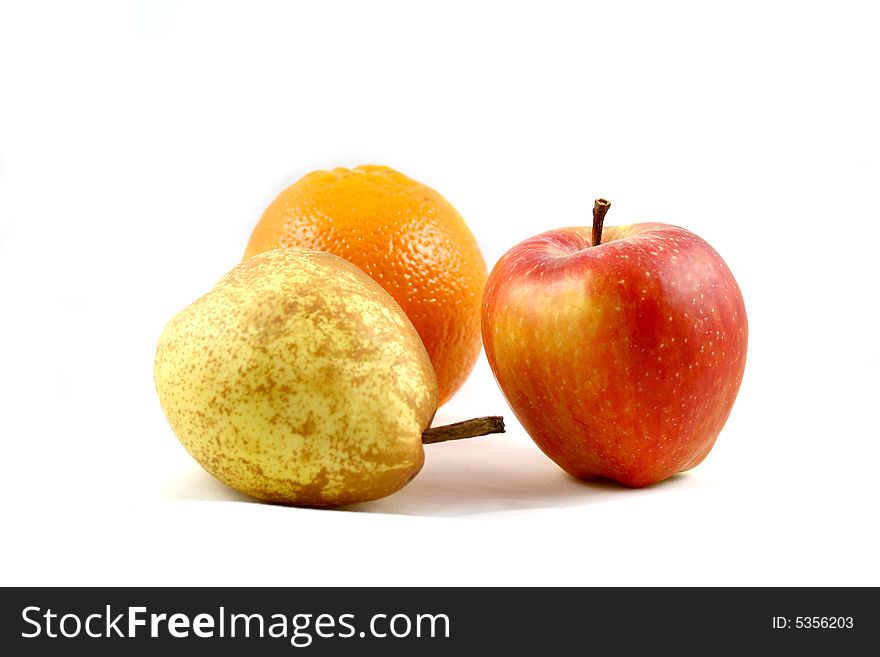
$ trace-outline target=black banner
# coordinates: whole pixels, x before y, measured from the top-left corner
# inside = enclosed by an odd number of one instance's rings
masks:
[[[90,655],[117,655],[143,649],[170,655],[210,649],[211,654],[351,654],[376,651],[391,654],[441,655],[452,651],[484,649],[551,654],[564,649],[587,653],[601,647],[625,654],[636,648],[702,655],[741,649],[826,651],[830,654],[855,654],[856,647],[876,644],[880,606],[874,589],[834,588],[785,589],[651,588],[268,588],[22,588],[2,590],[2,648],[4,654],[65,654],[75,649]]]

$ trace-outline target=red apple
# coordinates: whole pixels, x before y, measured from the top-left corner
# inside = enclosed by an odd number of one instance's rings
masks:
[[[649,223],[601,228],[608,202],[597,200],[593,228],[562,228],[537,235],[513,247],[498,261],[489,277],[483,298],[482,329],[486,355],[499,385],[517,418],[539,447],[564,470],[581,479],[608,478],[634,488],[649,485],[696,466],[707,456],[729,415],[742,380],[747,350],[747,320],[742,296],[734,277],[718,253],[699,236],[671,224]]]

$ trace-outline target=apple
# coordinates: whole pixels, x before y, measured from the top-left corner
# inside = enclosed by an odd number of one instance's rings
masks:
[[[510,249],[496,264],[485,287],[482,310],[482,331],[486,354],[495,378],[517,418],[541,450],[567,472],[581,479],[608,478],[630,487],[643,487],[698,465],[711,450],[730,413],[741,384],[746,359],[748,326],[742,294],[731,272],[718,253],[700,237],[680,227],[661,223],[639,223],[602,229],[609,203],[601,198],[595,203],[593,227],[557,229],[529,238]]]

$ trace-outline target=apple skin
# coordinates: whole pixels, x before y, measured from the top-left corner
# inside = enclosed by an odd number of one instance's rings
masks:
[[[717,252],[699,236],[681,228],[660,222],[606,228],[600,245],[591,246],[590,228],[563,228],[537,235],[514,246],[498,261],[488,279],[483,298],[482,331],[486,354],[495,378],[517,418],[541,450],[567,472],[581,479],[608,478],[633,488],[649,485],[696,466],[707,456],[729,415],[741,384],[746,359],[748,326],[742,295],[732,273]]]

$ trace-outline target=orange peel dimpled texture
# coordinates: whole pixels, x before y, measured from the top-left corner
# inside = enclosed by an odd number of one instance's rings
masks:
[[[252,233],[244,258],[278,247],[303,247],[329,252],[350,261],[378,282],[398,303],[414,325],[427,350],[438,379],[440,404],[445,403],[465,381],[478,357],[481,346],[480,312],[482,292],[487,278],[487,269],[475,238],[456,209],[436,191],[387,167],[371,165],[312,172],[283,191],[267,208]]]

